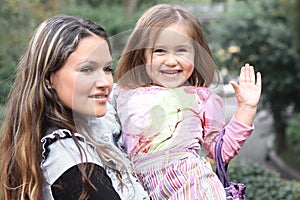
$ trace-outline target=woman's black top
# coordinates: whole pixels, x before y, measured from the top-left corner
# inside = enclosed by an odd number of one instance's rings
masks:
[[[51,187],[52,193],[55,200],[78,200],[83,190],[82,186],[82,182],[81,173],[78,166],[74,166],[68,170],[57,180],[55,182]],[[113,187],[110,179],[103,168],[94,164],[92,174],[90,180],[97,190],[91,188],[88,200],[120,200],[119,196]],[[87,171],[91,168],[93,164],[88,164]]]

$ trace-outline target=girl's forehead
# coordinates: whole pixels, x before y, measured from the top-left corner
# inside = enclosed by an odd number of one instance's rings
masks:
[[[178,43],[189,43],[193,40],[192,39],[189,35],[189,30],[184,26],[179,24],[173,24],[175,25],[171,25],[165,28],[161,28],[157,34],[153,35],[152,39],[154,40],[154,44],[159,44]]]

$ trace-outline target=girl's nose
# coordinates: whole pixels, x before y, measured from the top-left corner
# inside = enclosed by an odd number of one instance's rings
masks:
[[[166,57],[165,64],[169,66],[176,66],[178,64],[177,60],[177,56],[172,53],[169,53]]]

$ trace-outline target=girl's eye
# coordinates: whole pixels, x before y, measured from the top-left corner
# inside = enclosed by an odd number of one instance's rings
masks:
[[[163,49],[154,49],[153,53],[164,53],[167,52]]]
[[[182,48],[180,49],[179,49],[176,51],[181,53],[184,52],[188,52],[187,49]]]

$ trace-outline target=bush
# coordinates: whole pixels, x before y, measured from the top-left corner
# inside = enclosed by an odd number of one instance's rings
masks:
[[[290,200],[300,200],[300,183],[295,181],[290,181],[284,180],[280,178],[279,174],[264,167],[249,161],[236,158],[230,162],[228,170],[228,174],[230,181],[235,182],[241,182],[247,185],[246,194],[247,200],[283,200],[281,199]]]
[[[2,121],[4,117],[5,113],[5,109],[6,109],[4,105],[0,104],[0,124],[2,124]]]
[[[287,124],[286,133],[287,144],[288,148],[294,152],[296,152],[300,153],[300,122],[300,113],[297,114],[287,120]]]

